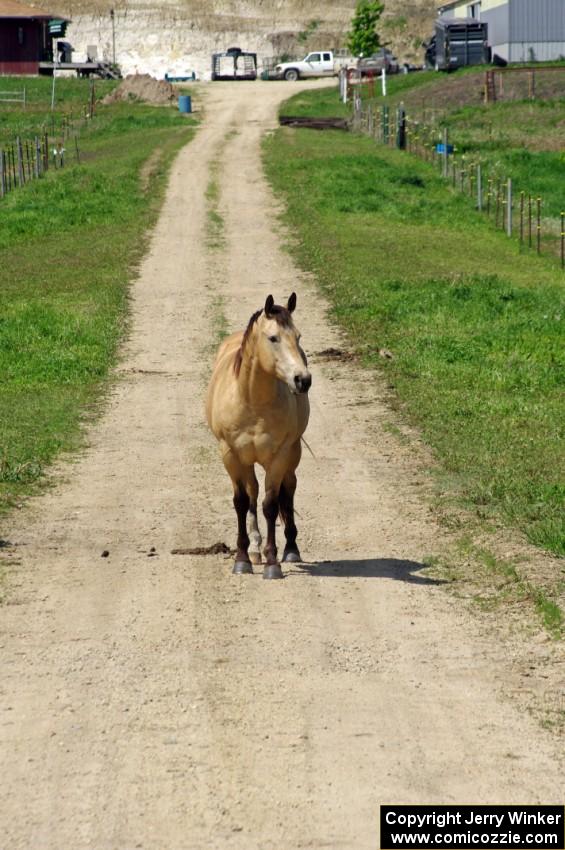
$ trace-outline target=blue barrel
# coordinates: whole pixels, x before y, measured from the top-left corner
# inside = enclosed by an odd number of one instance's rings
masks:
[[[187,95],[179,95],[178,102],[179,112],[184,113],[192,113],[191,96]]]

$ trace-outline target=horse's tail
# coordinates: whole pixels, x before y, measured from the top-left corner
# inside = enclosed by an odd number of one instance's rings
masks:
[[[304,436],[301,436],[301,440],[302,442],[306,447],[313,458],[315,459],[315,457],[316,457],[311,448],[305,439]]]
[[[293,521],[293,511],[291,495],[282,482],[281,484],[279,494],[279,517],[286,528],[289,521]]]

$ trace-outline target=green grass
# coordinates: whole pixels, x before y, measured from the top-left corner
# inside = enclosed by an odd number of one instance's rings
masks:
[[[529,151],[548,150],[560,151],[563,145],[563,123],[565,119],[565,98],[514,102],[498,102],[487,106],[469,106],[451,111],[447,123],[453,129],[460,144],[468,150],[491,150],[502,153],[509,148]]]
[[[419,120],[423,119],[422,102],[427,103],[427,122],[434,111],[438,121],[438,141],[441,127],[448,126],[450,142],[455,145],[457,156],[484,163],[484,174],[495,180],[512,178],[516,199],[521,191],[543,200],[543,219],[553,219],[557,229],[559,215],[565,208],[565,184],[563,180],[563,127],[565,123],[565,99],[559,95],[559,78],[555,76],[555,96],[548,99],[500,102],[488,105],[456,107],[449,94],[450,88],[457,86],[463,98],[465,91],[460,85],[465,81],[471,90],[481,89],[484,83],[484,69],[469,67],[450,75],[440,74],[431,71],[392,76],[387,79],[387,98],[382,98],[380,82],[375,79],[373,108],[377,109],[387,103],[392,112],[407,95],[407,115]],[[335,87],[322,90],[314,90],[295,96],[283,107],[283,111],[301,116],[312,115],[319,117],[334,115],[344,117],[351,117],[351,104],[341,104]],[[364,100],[368,103],[369,90],[365,84],[362,88]],[[532,66],[539,70],[563,62]]]
[[[280,110],[280,114],[289,115],[296,117],[306,116],[325,117],[351,117],[351,103],[343,104],[340,99],[337,82],[325,88],[304,91],[292,97],[284,103]],[[433,76],[433,72],[419,72],[405,75],[401,74],[390,76],[387,80],[387,97],[393,98],[400,95],[404,92],[428,83]],[[380,82],[375,79],[374,90],[377,100],[382,100],[380,93]]]
[[[458,153],[486,163],[489,173],[502,179],[512,177],[515,193],[524,192],[543,199],[543,217],[557,218],[565,208],[565,185],[563,179],[564,158],[563,151],[563,126],[565,122],[565,98],[556,100],[493,104],[487,109],[483,107],[467,107],[450,112],[443,122],[449,128],[450,140],[456,145]]]
[[[0,336],[0,509],[5,509],[33,491],[58,453],[81,444],[81,423],[94,413],[127,326],[128,285],[144,250],[146,231],[156,218],[170,162],[178,149],[194,132],[192,123],[172,109],[126,104],[102,107],[80,142],[82,163],[68,166],[9,194],[0,204],[0,296],[2,300]],[[145,166],[151,155],[151,169]]]
[[[433,571],[433,575],[450,583],[456,593],[460,592],[482,610],[505,618],[509,607],[520,608],[530,622],[544,628],[553,639],[559,640],[563,637],[565,620],[562,609],[552,597],[561,595],[563,590],[563,579],[554,575],[547,588],[523,577],[521,564],[498,556],[484,546],[476,545],[469,535],[464,535],[440,556],[433,556],[426,559],[426,563]]]
[[[280,114],[296,117],[306,116],[325,117],[351,117],[351,105],[341,103],[336,83],[320,90],[303,91],[284,103],[280,110]]]
[[[385,370],[401,404],[434,449],[442,469],[441,485],[481,516],[521,528],[531,541],[556,553],[565,554],[564,503],[565,458],[563,453],[565,357],[563,328],[564,277],[551,261],[520,254],[517,245],[492,229],[469,205],[465,198],[450,191],[432,167],[405,154],[379,147],[367,138],[341,133],[282,129],[264,141],[264,154],[268,177],[287,205],[286,218],[296,237],[294,250],[303,267],[313,271],[333,304],[334,315],[351,336],[367,364]],[[380,347],[391,349],[395,359],[385,362],[377,355]],[[292,102],[283,111],[293,112]]]
[[[26,109],[22,108],[20,104],[8,103],[0,103],[0,146],[12,142],[17,135],[30,140],[38,133],[48,132],[52,135],[59,132],[63,116],[72,116],[77,119],[87,111],[89,106],[90,84],[87,79],[67,78],[56,78],[54,107],[51,111],[52,80],[43,77],[33,78],[3,77],[0,87],[3,91],[20,92],[25,85],[26,91]],[[110,92],[117,85],[117,81],[95,81],[94,86],[96,98],[100,99]]]
[[[206,239],[207,245],[211,250],[223,248],[224,243],[224,220],[219,209],[220,193],[219,173],[220,163],[217,158],[210,163],[209,178],[205,193],[207,204],[207,216]]]

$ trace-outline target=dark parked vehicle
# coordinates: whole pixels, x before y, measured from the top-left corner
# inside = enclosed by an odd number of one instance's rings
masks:
[[[380,74],[384,68],[388,74],[398,73],[400,67],[398,61],[390,51],[385,48],[381,49],[369,57],[359,59],[357,66],[362,75],[370,73]]]
[[[490,50],[488,44],[488,27],[486,23],[470,18],[445,18],[439,17],[436,22],[434,35],[426,45],[426,62],[427,66],[436,70],[451,70],[470,65],[488,64],[490,60]]]
[[[243,51],[238,47],[232,47],[223,53],[216,53],[212,55],[212,68],[211,77],[212,81],[251,80],[257,79],[257,53]]]

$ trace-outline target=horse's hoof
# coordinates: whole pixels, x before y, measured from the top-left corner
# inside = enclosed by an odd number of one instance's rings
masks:
[[[254,552],[250,551],[249,554],[248,552],[251,563],[255,565],[259,565],[262,563],[262,559],[261,552],[258,551]]]
[[[263,572],[263,579],[283,579],[283,573],[280,564],[276,563],[277,564],[269,564],[265,565]]]
[[[288,563],[297,563],[302,562],[301,556],[298,550],[294,548],[294,550],[285,551],[283,554],[283,562]]]
[[[253,569],[251,563],[246,561],[235,561],[233,568],[232,573],[238,575],[249,574],[253,574]]]

